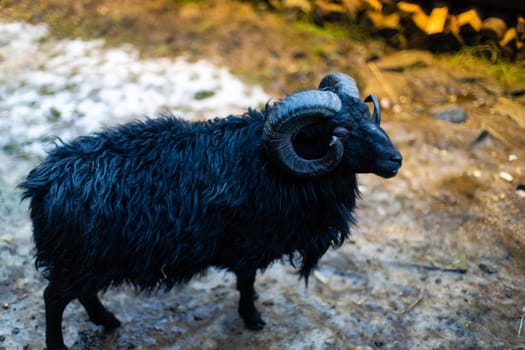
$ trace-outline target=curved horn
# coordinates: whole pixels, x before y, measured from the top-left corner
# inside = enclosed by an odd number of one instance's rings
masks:
[[[329,90],[335,92],[339,97],[346,96],[350,96],[354,97],[359,98],[359,90],[353,78],[343,73],[338,72],[334,72],[325,76],[321,81],[319,87],[320,90]]]
[[[303,128],[323,120],[329,119],[336,115],[341,109],[341,101],[337,95],[328,91],[304,91],[291,95],[276,105],[270,113],[264,127],[264,139],[268,148],[285,168],[294,175],[306,177],[323,175],[330,172],[338,166],[343,156],[343,143],[334,135],[325,155],[318,159],[306,159],[299,156],[294,149],[293,142],[296,133]]]

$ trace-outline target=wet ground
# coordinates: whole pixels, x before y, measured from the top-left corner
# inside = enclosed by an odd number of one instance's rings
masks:
[[[306,33],[295,27],[268,44],[261,39],[285,25],[277,18],[244,9],[243,24],[249,34],[214,46],[214,56],[205,56],[216,64],[226,64],[232,56],[222,51],[229,46],[240,59],[227,67],[247,80],[260,82],[267,93],[255,96],[280,98],[298,88],[313,88],[327,71],[340,70],[355,75],[364,95],[374,93],[382,98],[384,127],[404,154],[404,165],[398,176],[387,181],[367,174],[359,177],[363,195],[358,208],[358,223],[350,242],[324,256],[307,289],[289,266],[277,263],[256,279],[260,298],[257,303],[268,325],[261,333],[245,330],[236,312],[237,295],[232,275],[210,270],[208,275],[170,293],[150,296],[138,295],[126,288],[111,289],[102,299],[123,322],[123,327],[110,334],[91,324],[77,302],[70,305],[64,315],[65,341],[75,349],[519,349],[525,347],[523,324],[525,308],[525,86],[498,79],[480,61],[458,65],[427,53],[378,51],[379,43],[365,44]],[[46,139],[45,125],[59,135],[71,136],[86,131],[82,118],[36,110],[31,118],[7,121],[16,106],[5,104],[17,91],[8,89],[16,75],[5,78],[12,69],[3,50],[0,68],[3,93],[0,103],[2,151],[0,155],[0,349],[43,349],[44,316],[41,295],[45,282],[34,270],[31,257],[30,228],[25,203],[20,205],[14,185],[40,158]],[[187,92],[195,101],[178,110],[179,102],[160,103],[158,107],[172,109],[194,118],[211,117],[211,110],[190,108],[213,96],[213,89],[225,88],[221,82],[209,87],[198,85]],[[260,58],[248,60],[254,46],[270,45],[270,57],[259,62],[261,72],[248,76],[242,72]],[[304,40],[305,36],[320,47],[317,57],[297,43],[286,49],[282,40]],[[26,85],[35,84],[36,95],[45,100],[60,91],[36,86],[33,78]],[[258,88],[248,84],[237,92],[252,105],[258,102],[250,99]],[[181,21],[198,18],[199,8],[190,6],[180,13]],[[87,127],[115,123],[137,115],[115,116],[111,116]],[[182,48],[190,34],[181,31],[173,46]],[[203,48],[187,47],[192,59],[203,58]],[[50,34],[36,44],[53,46],[56,34]],[[78,100],[105,101],[99,91]],[[213,7],[208,13],[210,21],[221,17]],[[236,111],[245,106],[242,102],[225,107]],[[44,64],[32,69],[53,71]],[[511,69],[523,70],[523,64],[518,62]],[[57,90],[76,92],[70,85]],[[163,60],[163,69],[176,62]],[[208,33],[213,24],[206,25],[201,33]],[[166,50],[164,58],[173,58],[173,52]],[[248,21],[261,15],[266,21]],[[29,130],[32,138],[17,130]],[[146,37],[154,32],[142,28]],[[132,20],[130,5],[127,20]],[[111,8],[99,10],[111,14]],[[136,56],[136,60],[154,60]]]

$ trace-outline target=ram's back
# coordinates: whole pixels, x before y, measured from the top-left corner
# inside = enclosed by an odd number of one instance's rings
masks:
[[[251,169],[238,169],[254,161],[254,138],[245,134],[250,132],[249,121],[241,118],[203,123],[190,123],[169,117],[131,123],[58,145],[39,166],[34,169],[19,186],[24,190],[23,198],[29,198],[36,246],[36,264],[45,271],[62,270],[66,268],[95,269],[114,274],[146,288],[166,275],[175,277],[173,283],[186,280],[211,264],[219,246],[217,241],[223,231],[223,219],[218,208],[228,202],[240,204],[244,199],[233,199],[237,192],[244,197],[246,191],[228,190],[233,184],[231,178],[236,172],[247,173]],[[159,276],[143,276],[145,271],[157,271]]]

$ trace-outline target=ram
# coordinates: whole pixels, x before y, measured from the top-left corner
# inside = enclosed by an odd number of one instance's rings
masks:
[[[394,176],[401,165],[402,157],[380,126],[380,111],[375,96],[365,100],[374,102],[374,113],[360,99],[358,90],[352,78],[342,73],[331,73],[322,80],[318,90],[298,92],[260,111],[248,110],[244,115],[193,123],[168,116],[129,123],[57,145],[42,163],[32,170],[19,186],[23,189],[23,198],[29,198],[34,240],[36,246],[35,263],[48,281],[44,294],[46,321],[46,342],[48,350],[65,349],[61,327],[63,312],[68,303],[77,298],[84,307],[91,321],[110,330],[120,326],[119,320],[102,305],[96,293],[126,282],[141,290],[154,291],[185,283],[213,266],[235,273],[240,294],[238,311],[248,329],[263,329],[265,324],[254,304],[255,297],[254,282],[257,271],[282,258],[289,260],[306,280],[320,258],[329,248],[340,246],[348,236],[358,193],[356,173],[374,173],[386,178]]]

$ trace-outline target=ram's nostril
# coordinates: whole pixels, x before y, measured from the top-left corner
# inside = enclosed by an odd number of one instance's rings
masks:
[[[397,153],[399,154],[393,155],[390,159],[391,161],[399,163],[402,163],[402,158],[401,154]]]

